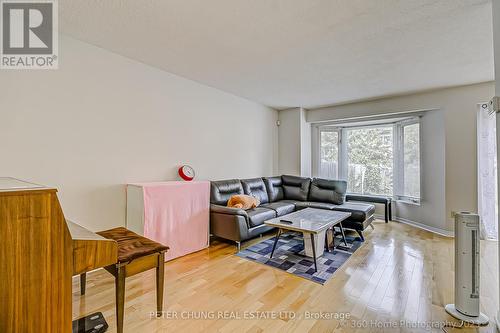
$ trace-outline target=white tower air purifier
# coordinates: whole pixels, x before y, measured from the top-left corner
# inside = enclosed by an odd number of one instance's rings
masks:
[[[487,316],[480,312],[479,290],[480,274],[480,261],[479,224],[480,220],[479,215],[467,212],[461,212],[456,214],[455,219],[455,304],[449,304],[445,306],[445,310],[452,316],[465,322],[478,325],[486,325],[489,320]]]

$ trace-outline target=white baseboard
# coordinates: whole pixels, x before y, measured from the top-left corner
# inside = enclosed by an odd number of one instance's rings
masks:
[[[421,229],[443,236],[453,238],[454,236],[454,232],[426,225],[422,223],[414,221],[400,217],[397,217],[393,216],[392,222],[393,221],[405,224]],[[384,215],[374,214],[374,217],[385,221],[385,217]]]

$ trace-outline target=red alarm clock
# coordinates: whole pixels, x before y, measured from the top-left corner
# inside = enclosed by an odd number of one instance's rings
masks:
[[[194,169],[190,166],[188,165],[184,165],[180,167],[178,171],[179,175],[183,180],[187,181],[191,181],[194,179],[195,175]]]

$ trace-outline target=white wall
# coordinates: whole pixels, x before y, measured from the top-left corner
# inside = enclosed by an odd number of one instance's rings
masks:
[[[316,109],[307,111],[307,122],[317,122],[338,119],[379,115],[419,110],[438,110],[428,114],[426,119],[422,126],[422,130],[425,135],[423,142],[423,166],[422,175],[424,182],[422,188],[424,201],[421,206],[410,206],[406,204],[398,204],[396,210],[396,216],[422,224],[430,229],[449,234],[453,233],[454,223],[451,217],[451,211],[469,210],[477,212],[477,184],[476,131],[477,103],[489,100],[494,91],[494,84],[490,82],[466,86],[438,90],[422,93],[381,99],[377,100]]]
[[[280,122],[279,131],[279,140],[280,144],[278,165],[280,174],[300,175],[306,177],[311,177],[311,124],[306,121],[306,110],[302,108],[292,108],[279,111],[279,118]]]
[[[125,224],[125,197],[124,184],[128,182],[170,180],[176,179],[177,166],[186,162],[194,167],[199,179],[243,178],[277,174],[277,111],[258,104],[182,78],[67,37],[60,37],[60,69],[53,71],[0,71],[0,176],[11,176],[57,187],[65,216],[94,230],[100,230]]]
[[[279,174],[301,175],[301,113],[302,112],[300,108],[293,108],[279,111],[279,117],[280,125],[278,129],[279,135],[279,150],[278,148],[279,156],[279,160],[278,164],[279,168]]]
[[[445,116],[442,110],[424,112],[421,118],[421,199],[420,206],[411,205],[406,203],[395,203],[395,216],[404,221],[412,223],[418,223],[431,228],[429,229],[446,234],[451,235],[453,230],[447,222],[446,205],[446,176],[445,172],[446,168],[446,149],[445,145],[446,137],[444,129],[445,127]]]
[[[311,124],[307,122],[307,111],[301,108],[300,115],[300,137],[301,141],[300,150],[300,156],[301,176],[308,177],[312,177],[312,159],[311,161],[312,153],[311,139],[312,131]]]

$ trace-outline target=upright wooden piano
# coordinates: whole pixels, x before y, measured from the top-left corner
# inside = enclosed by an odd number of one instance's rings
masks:
[[[66,221],[58,199],[56,189],[26,182],[12,178],[0,177],[0,332],[31,333],[72,332],[72,276],[112,264],[117,262],[117,243],[104,238],[76,224]]]

